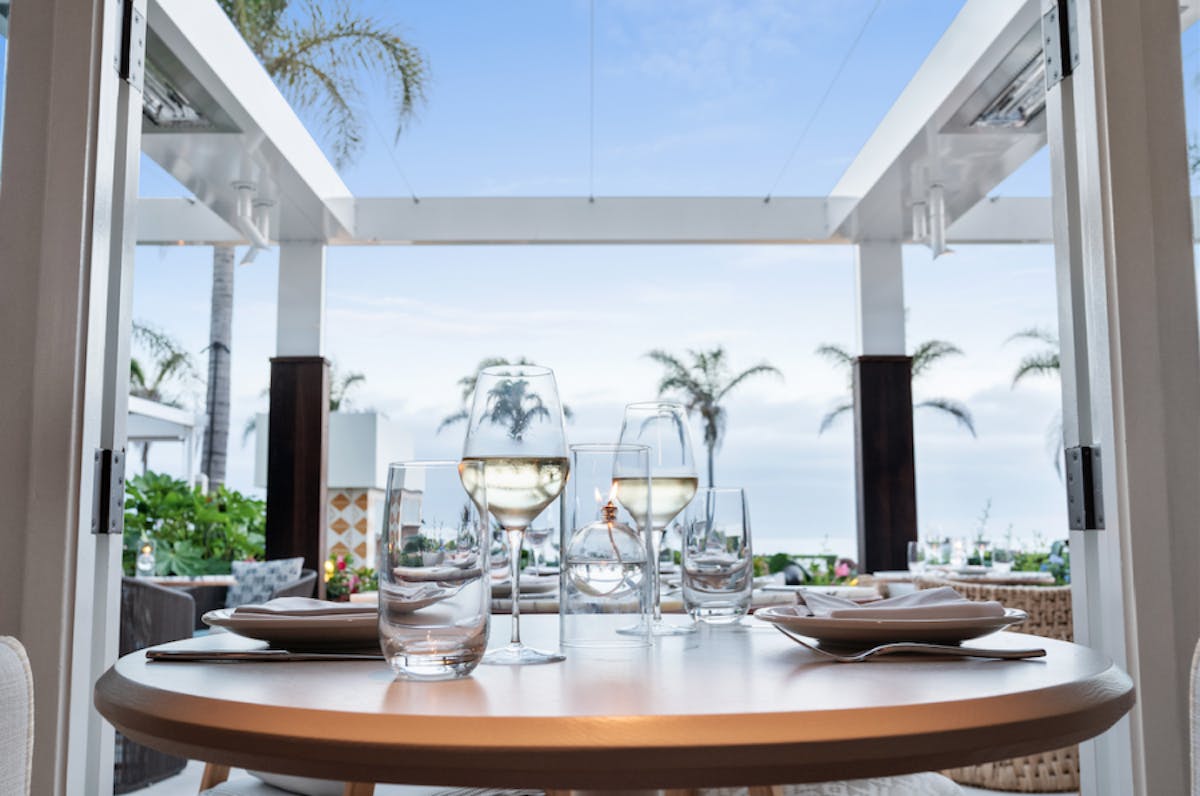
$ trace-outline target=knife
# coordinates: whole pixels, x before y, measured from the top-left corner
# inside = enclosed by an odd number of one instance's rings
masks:
[[[272,649],[232,651],[210,650],[152,650],[146,652],[147,659],[153,661],[198,662],[245,661],[260,662],[299,662],[322,661],[384,661],[384,656],[380,653],[332,652],[294,652]]]

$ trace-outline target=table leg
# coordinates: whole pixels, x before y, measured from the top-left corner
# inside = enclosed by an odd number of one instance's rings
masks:
[[[202,776],[199,788],[201,792],[224,782],[228,779],[230,772],[230,766],[211,763],[206,763]]]
[[[351,782],[347,782],[344,787],[343,792],[343,796],[373,796],[375,788],[374,783]]]

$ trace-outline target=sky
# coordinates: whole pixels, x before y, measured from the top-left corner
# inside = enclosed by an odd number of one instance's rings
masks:
[[[356,196],[493,196],[766,195],[826,196],[963,3],[940,0],[882,0],[817,0],[721,0],[595,0],[594,145],[590,147],[589,3],[582,0],[392,2],[361,0],[353,6],[395,25],[426,57],[430,72],[426,101],[393,145],[394,120],[383,85],[364,77],[366,149],[341,175]],[[326,351],[342,372],[362,371],[367,382],[352,396],[355,408],[381,411],[411,434],[418,457],[457,456],[462,431],[435,432],[440,418],[460,408],[457,380],[487,356],[525,356],[555,369],[563,398],[576,412],[567,429],[570,443],[614,440],[624,404],[653,397],[659,370],[643,354],[654,347],[676,352],[725,345],[736,368],[769,361],[784,375],[749,382],[728,400],[728,431],[717,458],[717,482],[747,487],[757,551],[855,553],[854,466],[850,422],[818,435],[821,416],[847,394],[847,376],[813,354],[819,344],[855,341],[852,247],[589,246],[481,247],[334,247],[328,251]],[[904,248],[908,342],[947,339],[963,350],[914,384],[915,398],[948,397],[965,403],[975,415],[976,439],[933,411],[919,410],[915,419],[919,530],[922,535],[970,536],[981,527],[994,539],[1052,540],[1067,535],[1063,489],[1045,440],[1059,407],[1058,384],[1049,378],[1012,386],[1012,373],[1029,346],[1006,341],[1018,329],[1056,327],[1053,255],[1047,246],[965,246],[935,262],[924,247]],[[274,333],[277,262],[273,251],[236,271],[229,485],[253,493],[253,444],[242,446],[240,430],[253,412],[264,411]],[[202,248],[138,247],[134,293],[134,317],[171,333],[191,351],[203,373],[208,329],[211,251]],[[1043,150],[995,190],[997,196],[1044,196],[1049,194],[1048,158]],[[187,193],[151,161],[143,157],[141,194],[176,197]],[[836,68],[861,29],[861,40],[819,113],[812,115]],[[151,468],[179,469],[180,451],[160,444],[151,453]],[[202,409],[203,385],[179,387],[182,400]],[[1195,60],[1200,38],[1185,33],[1185,68]],[[317,118],[300,112],[319,142],[325,144]]]

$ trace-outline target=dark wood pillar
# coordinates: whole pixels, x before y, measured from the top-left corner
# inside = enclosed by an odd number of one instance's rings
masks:
[[[917,525],[910,356],[865,356],[855,359],[853,374],[859,572],[907,569],[907,541],[917,540]]]
[[[266,553],[268,559],[304,556],[304,567],[323,572],[325,540],[329,404],[328,362],[321,356],[273,357],[271,365],[267,482]],[[318,577],[319,590],[323,596],[323,577]]]

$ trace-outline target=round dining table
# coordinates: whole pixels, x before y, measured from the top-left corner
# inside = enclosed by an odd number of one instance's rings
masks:
[[[435,683],[398,680],[384,661],[310,662],[154,662],[140,651],[123,656],[95,685],[94,702],[100,713],[131,739],[166,752],[223,765],[328,779],[427,785],[617,790],[774,785],[938,770],[1060,748],[1099,735],[1121,718],[1135,702],[1131,679],[1104,655],[1080,645],[1004,631],[968,644],[1012,648],[1043,647],[1046,657],[1023,660],[949,659],[895,656],[852,665],[829,661],[797,645],[764,623],[747,619],[747,627],[702,627],[693,635],[658,639],[652,647],[630,650],[568,648],[563,663],[522,667],[480,666],[466,679]],[[222,632],[164,646],[171,649],[248,650],[262,644]],[[527,643],[552,647],[557,641],[557,618],[531,615],[521,622]],[[507,619],[494,618],[493,643],[507,640]]]

